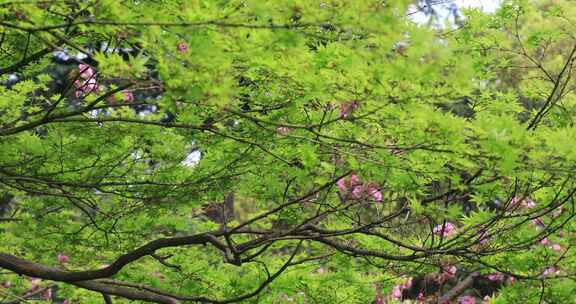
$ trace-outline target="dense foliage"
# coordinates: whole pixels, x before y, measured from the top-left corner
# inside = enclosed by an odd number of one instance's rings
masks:
[[[444,303],[574,303],[576,259],[571,248],[576,240],[574,216],[576,141],[575,113],[576,7],[568,1],[508,1],[492,16],[471,9],[458,24],[435,30],[408,19],[415,1],[201,0],[87,0],[15,1],[0,1],[0,303],[18,303],[37,298],[58,303],[186,303],[391,303],[403,301]]]

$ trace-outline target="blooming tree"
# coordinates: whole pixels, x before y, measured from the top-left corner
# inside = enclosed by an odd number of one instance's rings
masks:
[[[292,0],[158,1],[89,0],[85,1],[3,1],[0,8],[0,303],[18,303],[30,299],[63,303],[306,303],[389,303],[407,301],[433,303],[570,303],[574,290],[574,205],[575,83],[574,79],[576,7],[568,1],[508,1],[492,16],[471,9],[456,29],[433,29],[414,23],[407,16],[416,1],[296,1]]]

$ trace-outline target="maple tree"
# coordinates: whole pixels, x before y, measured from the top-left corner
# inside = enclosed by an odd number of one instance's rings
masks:
[[[0,303],[18,303],[37,298],[58,303],[127,303],[132,301],[162,303],[389,303],[400,302],[453,303],[571,303],[574,292],[574,203],[575,85],[574,78],[576,8],[567,1],[506,1],[494,15],[470,9],[455,28],[433,28],[413,22],[407,16],[415,1],[179,0],[117,1],[113,0],[63,1],[0,1]]]

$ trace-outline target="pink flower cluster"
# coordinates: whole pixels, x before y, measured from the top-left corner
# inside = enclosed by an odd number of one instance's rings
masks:
[[[434,279],[438,284],[443,285],[449,280],[457,277],[458,268],[454,265],[443,265],[441,268],[441,274],[435,275]],[[411,277],[408,281],[403,284],[398,284],[393,287],[389,298],[399,301],[403,301],[403,293],[408,289],[413,288],[413,282]],[[502,284],[506,283],[511,284],[515,282],[516,278],[512,276],[507,276],[503,273],[497,272],[482,276],[486,279],[496,283]],[[459,297],[457,303],[462,304],[476,304],[478,300],[474,295],[464,295]],[[548,276],[561,273],[553,267],[549,267],[544,271],[542,276]],[[420,292],[416,299],[418,303],[422,303],[426,302],[426,295],[422,292]],[[486,304],[491,300],[490,296],[485,296],[481,302]],[[445,304],[456,303],[450,300],[449,300],[442,303]],[[375,303],[381,304],[382,302],[376,302]],[[411,295],[412,291],[410,291]]]
[[[403,284],[399,284],[394,286],[392,290],[392,296],[394,299],[401,300],[402,298],[402,291],[408,289],[410,289],[412,286],[412,278],[410,278]],[[423,298],[423,293],[422,296]]]
[[[525,209],[530,209],[536,207],[536,203],[532,200],[528,198],[527,199],[523,199],[519,197],[513,197],[510,202],[510,209],[514,209],[518,208]],[[546,237],[539,242],[542,246],[547,246],[551,249],[557,252],[561,252],[564,250],[560,244],[550,242]],[[538,217],[531,220],[532,225],[538,229],[542,230],[546,229],[547,225],[541,217]],[[561,216],[562,212],[562,208],[558,208],[550,215],[554,218]]]
[[[342,178],[338,180],[337,185],[341,193],[343,193],[346,197],[350,196],[352,199],[356,200],[368,197],[370,197],[377,202],[381,202],[383,198],[382,193],[374,183],[363,183],[357,175],[352,175],[347,178]]]
[[[559,244],[553,244],[551,247],[551,249],[557,252],[562,252],[563,250],[562,246]]]
[[[78,68],[80,72],[80,78],[82,79],[78,79],[74,82],[75,88],[76,86],[75,96],[79,98],[83,95],[98,91],[99,87],[96,81],[95,77],[95,73],[93,69],[89,65],[83,64],[79,64]]]
[[[51,301],[53,296],[53,291],[51,287],[47,287],[43,290],[39,290],[41,289],[42,279],[38,278],[30,277],[26,277],[26,279],[30,282],[31,286],[29,290],[29,292],[36,292],[34,291],[41,292],[41,294],[42,298],[46,301]],[[11,288],[12,286],[11,282],[9,281],[5,281],[4,283],[0,284],[0,287],[5,288]],[[71,301],[68,299],[66,299],[61,303],[66,304],[71,304]]]
[[[554,275],[559,275],[560,273],[560,272],[556,267],[552,266],[545,269],[542,274],[543,277],[548,277]]]
[[[496,273],[492,273],[485,276],[486,279],[491,281],[500,283],[505,281],[511,284],[515,282],[516,279],[512,276],[508,276],[507,280],[506,277],[503,273],[497,272]]]
[[[358,101],[352,101],[346,103],[340,104],[340,118],[344,119],[348,119],[353,112],[360,107]]]
[[[66,255],[62,253],[59,253],[57,257],[58,261],[60,264],[64,264],[68,262],[69,261],[69,257]]]
[[[449,222],[444,223],[446,224],[441,224],[436,226],[432,229],[434,234],[439,236],[446,237],[450,236],[456,232],[456,226]]]
[[[456,277],[457,271],[458,270],[456,266],[452,265],[442,269],[442,273],[440,275],[438,279],[438,283],[443,284],[449,280],[455,277]]]
[[[280,126],[276,128],[276,130],[277,134],[283,136],[288,135],[292,130],[293,129],[284,126]]]
[[[42,295],[42,297],[45,299],[43,300],[50,301],[52,298],[52,288],[48,288],[46,289],[45,289]]]
[[[561,216],[563,212],[563,209],[561,208],[557,208],[552,214],[553,217],[556,218]]]
[[[188,47],[189,48],[187,43],[185,42],[179,42],[176,47],[178,52],[182,53],[186,53],[188,51]]]
[[[88,79],[92,78],[95,74],[94,70],[88,65],[86,64],[79,64],[78,68],[79,68],[80,73],[80,77],[84,79]]]
[[[536,203],[532,200],[528,198],[527,199],[523,199],[519,197],[513,197],[511,200],[510,204],[510,208],[515,208],[519,207],[523,209],[530,209],[535,207],[536,205]]]
[[[132,91],[128,90],[125,90],[121,93],[123,93],[123,100],[126,102],[133,102],[134,100],[135,99],[133,94]]]
[[[556,243],[552,243],[551,241],[546,238],[543,238],[539,243],[544,246],[549,246],[549,248],[557,252],[562,252],[563,250],[562,246],[561,245]]]
[[[420,303],[424,303],[425,301],[426,300],[423,292],[420,292],[417,297],[417,299]]]
[[[532,224],[538,228],[542,229],[546,228],[546,224],[544,222],[541,218],[536,218],[532,220]]]
[[[486,279],[487,279],[494,282],[500,282],[504,281],[504,275],[502,273],[498,272],[499,273],[493,273],[486,275]]]
[[[42,280],[38,278],[28,278],[31,284],[31,289],[29,290],[33,291],[38,290],[40,287],[40,283],[41,285]]]
[[[458,299],[458,303],[461,304],[476,304],[476,298],[472,296],[468,295],[464,296],[463,296]]]

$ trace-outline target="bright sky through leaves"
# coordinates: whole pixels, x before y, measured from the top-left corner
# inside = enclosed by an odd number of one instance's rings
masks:
[[[448,18],[452,19],[453,17],[451,13],[454,7],[459,9],[474,8],[479,8],[483,11],[487,13],[491,13],[495,12],[500,5],[502,1],[500,0],[454,0],[452,1],[445,1],[441,3],[434,5],[434,8],[438,14],[439,20],[445,20]],[[429,16],[422,11],[416,12],[416,6],[412,6],[414,7],[408,11],[417,13],[411,14],[411,19],[419,23],[425,23],[429,21]]]

